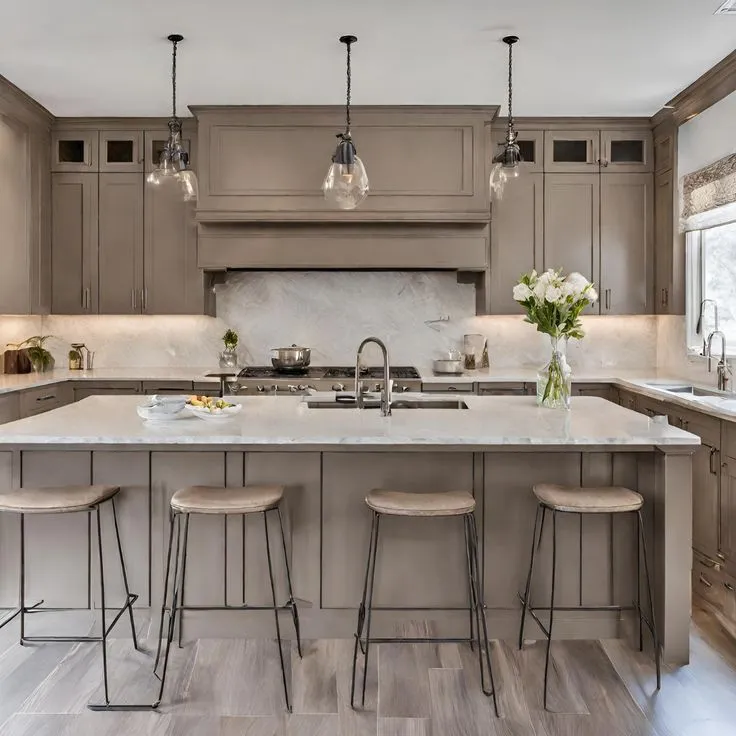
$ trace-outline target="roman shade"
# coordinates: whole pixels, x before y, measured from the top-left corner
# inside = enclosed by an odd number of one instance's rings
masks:
[[[727,156],[699,170],[686,175],[682,178],[681,187],[682,202],[681,207],[682,230],[689,231],[736,221],[736,153]]]

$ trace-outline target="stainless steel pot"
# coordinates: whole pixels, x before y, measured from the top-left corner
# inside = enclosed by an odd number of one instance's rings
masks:
[[[433,370],[436,374],[455,375],[460,375],[463,371],[463,361],[459,359],[438,359],[433,361]]]
[[[290,347],[276,348],[271,350],[271,360],[272,364],[276,370],[286,371],[302,369],[309,366],[311,358],[311,349],[309,348],[293,345]]]

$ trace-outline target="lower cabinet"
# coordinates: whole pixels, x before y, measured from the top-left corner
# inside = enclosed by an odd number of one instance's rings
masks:
[[[591,396],[598,397],[617,402],[617,396],[613,393],[613,389],[609,384],[593,383],[589,384],[583,383],[573,383],[572,388],[572,396]]]
[[[142,392],[147,395],[162,394],[176,395],[185,394],[191,394],[193,390],[193,383],[190,381],[144,381],[142,385]]]
[[[719,510],[720,532],[720,551],[730,572],[736,575],[736,457],[725,456],[721,464],[720,471],[720,505]]]
[[[17,393],[10,393],[0,396],[0,424],[2,424],[14,421],[20,418],[19,396]]]
[[[104,382],[82,382],[73,385],[73,400],[76,401],[92,396],[99,395],[133,395],[142,393],[141,383],[137,381],[106,381]]]
[[[20,418],[37,415],[60,407],[67,404],[71,403],[73,399],[73,394],[70,385],[66,383],[59,383],[44,387],[32,389],[20,392],[19,397],[19,402]]]
[[[489,382],[478,384],[478,391],[479,395],[496,395],[500,396],[523,395],[534,395],[537,391],[534,383],[496,383]]]
[[[440,382],[436,383],[426,383],[422,382],[422,391],[429,393],[456,393],[475,394],[475,384],[471,382],[445,383]]]

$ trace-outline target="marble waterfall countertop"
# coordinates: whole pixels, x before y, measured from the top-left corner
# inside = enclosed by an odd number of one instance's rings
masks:
[[[570,412],[537,408],[534,396],[461,396],[468,409],[394,409],[392,417],[382,417],[377,409],[309,409],[307,400],[334,401],[335,393],[325,393],[312,397],[235,397],[231,400],[244,406],[238,415],[219,424],[190,417],[165,423],[146,423],[135,414],[140,396],[93,396],[54,410],[0,426],[0,446],[133,446],[138,448],[177,445],[209,447],[323,449],[360,448],[405,449],[434,447],[446,449],[479,450],[494,448],[566,448],[690,448],[701,443],[698,437],[596,397],[573,397]],[[412,394],[412,398],[438,399],[434,396]]]

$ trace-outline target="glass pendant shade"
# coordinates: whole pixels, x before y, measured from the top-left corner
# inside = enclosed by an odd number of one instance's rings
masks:
[[[359,157],[353,156],[353,163],[342,163],[335,160],[329,168],[322,187],[325,198],[331,205],[339,209],[348,210],[354,209],[365,200],[369,190],[369,183],[365,167]]]
[[[194,172],[190,169],[185,169],[177,173],[177,178],[181,186],[184,201],[196,201],[198,198],[198,181]]]
[[[165,179],[177,176],[179,172],[174,163],[169,156],[164,153],[162,156],[158,166],[147,176],[147,182],[156,185],[160,185]]]

